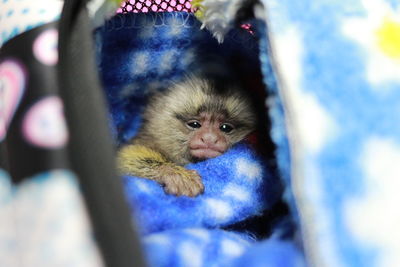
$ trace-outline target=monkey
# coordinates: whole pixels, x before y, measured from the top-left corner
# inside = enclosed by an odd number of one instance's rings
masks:
[[[186,75],[183,81],[174,83],[164,91],[156,93],[149,101],[143,114],[143,123],[135,137],[117,151],[117,166],[120,173],[137,176],[153,180],[159,183],[167,194],[194,197],[204,192],[204,186],[198,172],[184,168],[185,164],[193,163],[216,157],[222,154],[235,144],[241,141],[254,131],[256,126],[256,117],[253,105],[241,86],[230,78],[213,78],[196,75]]]

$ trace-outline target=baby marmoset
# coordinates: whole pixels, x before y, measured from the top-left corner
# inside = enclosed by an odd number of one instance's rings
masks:
[[[166,193],[177,195],[196,196],[204,191],[204,186],[197,171],[185,169],[183,165],[215,157],[223,153],[236,143],[242,140],[256,128],[256,116],[252,105],[248,97],[238,84],[227,79],[213,79],[195,76],[188,76],[182,82],[176,83],[166,91],[155,94],[151,99],[143,115],[143,124],[136,137],[118,151],[117,160],[118,169],[123,174],[133,175],[154,180],[163,186]]]

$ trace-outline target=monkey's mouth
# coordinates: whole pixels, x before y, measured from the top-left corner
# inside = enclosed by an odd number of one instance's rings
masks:
[[[191,149],[190,152],[191,155],[196,158],[201,159],[213,158],[218,156],[222,154],[222,153],[216,150],[208,148],[199,148],[195,149]]]

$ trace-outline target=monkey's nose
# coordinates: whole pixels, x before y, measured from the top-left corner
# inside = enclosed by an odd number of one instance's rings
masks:
[[[212,133],[204,133],[201,137],[201,141],[206,144],[213,145],[217,143],[218,141],[218,136]]]

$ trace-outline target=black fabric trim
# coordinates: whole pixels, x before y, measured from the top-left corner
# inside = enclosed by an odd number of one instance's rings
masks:
[[[57,29],[58,25],[55,21],[32,29],[15,36],[3,44],[0,50],[0,63],[11,59],[21,64],[25,72],[25,88],[18,106],[8,126],[7,133],[5,139],[0,142],[1,149],[4,153],[0,162],[1,167],[7,170],[12,178],[13,183],[17,184],[28,179],[37,174],[53,169],[68,169],[69,166],[64,146],[47,148],[42,146],[34,145],[28,142],[22,131],[23,121],[30,109],[41,100],[48,97],[57,96],[58,90],[56,67],[41,63],[34,55],[31,48],[39,36],[47,30]]]
[[[111,138],[107,124],[106,107],[104,96],[99,83],[97,70],[94,59],[94,48],[92,30],[85,5],[87,1],[71,0],[65,2],[59,28],[59,66],[58,70],[60,93],[65,105],[65,114],[69,128],[70,136],[69,157],[73,170],[78,176],[91,218],[95,234],[106,265],[112,267],[124,267],[145,266],[138,238],[133,230],[128,207],[124,199],[121,181],[115,171],[115,158]]]

